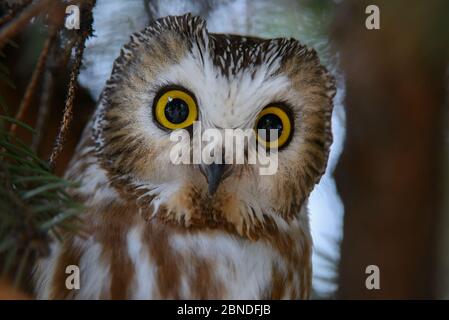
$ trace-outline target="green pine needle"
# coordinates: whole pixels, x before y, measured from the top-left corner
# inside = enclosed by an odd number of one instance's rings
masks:
[[[77,183],[70,182],[51,173],[47,162],[39,158],[35,152],[22,141],[6,130],[12,122],[35,134],[34,129],[20,121],[4,115],[0,115],[0,255],[0,276],[7,276],[17,284],[25,284],[25,280],[29,279],[34,261],[48,253],[50,241],[54,239],[61,239],[61,231],[76,232],[79,225],[77,215],[83,207],[71,199],[68,190],[78,187]],[[3,101],[0,93],[0,103]]]

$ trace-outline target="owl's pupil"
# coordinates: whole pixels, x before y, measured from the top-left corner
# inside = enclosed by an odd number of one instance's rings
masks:
[[[260,118],[257,125],[257,129],[260,130],[266,130],[265,133],[265,141],[270,142],[270,129],[278,129],[276,138],[280,136],[281,136],[283,128],[282,120],[276,115],[274,114],[266,114]]]
[[[187,118],[189,113],[189,109],[187,104],[184,100],[176,98],[175,99],[171,99],[166,103],[164,114],[165,112],[165,117],[172,123],[178,124],[184,122]]]

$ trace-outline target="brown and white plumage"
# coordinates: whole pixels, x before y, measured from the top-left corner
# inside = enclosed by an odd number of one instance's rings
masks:
[[[50,257],[40,262],[37,268],[38,292],[40,298],[132,299],[171,298],[289,299],[308,298],[311,288],[311,254],[312,246],[307,213],[307,198],[325,170],[331,139],[330,122],[335,91],[333,79],[321,65],[314,50],[307,48],[294,39],[263,39],[230,35],[209,34],[202,18],[186,15],[160,19],[141,32],[134,34],[115,62],[111,76],[102,94],[94,119],[87,128],[67,173],[68,178],[79,181],[82,187],[73,195],[87,207],[82,215],[85,236],[67,236],[63,243],[55,243]],[[257,173],[257,165],[234,165],[231,174],[221,182],[214,194],[208,193],[208,183],[199,165],[175,165],[169,161],[170,135],[155,123],[151,109],[155,98],[162,87],[171,85],[181,86],[195,95],[199,111],[199,119],[205,128],[252,128],[259,112],[268,105],[277,101],[288,106],[293,117],[294,130],[289,144],[278,152],[278,170],[275,175],[262,176]],[[65,266],[79,265],[81,273],[81,289],[70,291],[65,288]]]

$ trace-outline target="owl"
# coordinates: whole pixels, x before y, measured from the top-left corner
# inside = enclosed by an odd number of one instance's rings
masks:
[[[65,234],[63,241],[53,242],[50,256],[40,261],[36,268],[36,285],[38,298],[48,299],[306,299],[311,293],[311,261],[312,241],[308,222],[307,198],[325,170],[331,141],[331,118],[335,88],[334,79],[321,64],[315,51],[304,46],[294,39],[268,39],[209,33],[203,18],[187,15],[161,18],[142,31],[134,34],[122,49],[100,98],[96,112],[86,129],[66,174],[67,178],[79,182],[81,187],[72,193],[73,198],[85,205],[81,215],[82,231],[79,235]],[[276,129],[278,167],[273,175],[261,175],[257,169],[260,164],[177,164],[170,160],[170,152],[175,142],[169,137],[175,130],[184,129],[191,135],[193,122],[201,122],[202,128],[260,130]],[[74,289],[67,286],[67,265],[79,268],[79,287]]]

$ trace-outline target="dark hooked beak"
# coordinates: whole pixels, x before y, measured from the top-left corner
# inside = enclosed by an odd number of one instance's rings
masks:
[[[201,166],[201,170],[202,172],[205,176],[207,180],[208,184],[208,192],[211,197],[215,193],[218,188],[219,184],[228,176],[230,166],[226,164],[219,164],[213,163],[209,165],[205,165]]]

